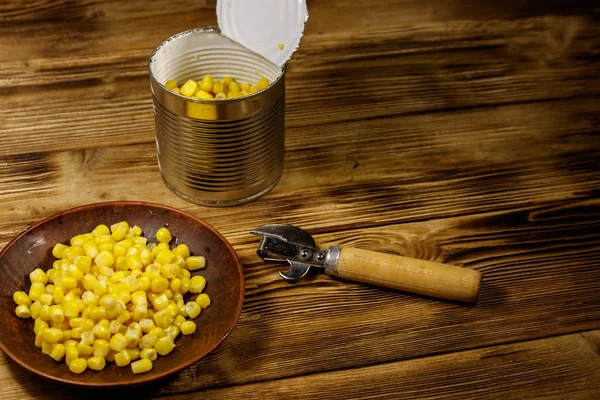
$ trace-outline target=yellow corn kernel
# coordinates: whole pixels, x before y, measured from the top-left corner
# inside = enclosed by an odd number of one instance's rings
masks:
[[[93,229],[91,233],[96,237],[110,234],[110,230],[107,225],[101,224],[100,224]]]
[[[157,340],[156,345],[155,343],[155,348],[158,354],[164,356],[168,354],[172,351],[175,346],[173,342],[170,337],[166,336]]]
[[[119,352],[125,349],[127,345],[128,341],[126,337],[122,334],[120,333],[116,333],[116,334],[112,336],[109,342],[110,348],[116,352]]]
[[[153,263],[149,265],[145,268],[146,277],[147,276],[151,279],[155,276],[156,276],[160,275],[161,269],[161,265],[156,263]]]
[[[35,301],[39,300],[42,295],[47,293],[46,292],[46,291],[43,283],[39,282],[35,282],[31,284],[29,291],[29,296],[30,300],[35,302]]]
[[[152,368],[152,361],[148,358],[143,358],[141,359],[131,363],[131,368],[133,373],[136,374],[144,373],[150,371]]]
[[[219,93],[215,95],[215,99],[219,100],[223,100],[227,98],[227,96],[224,92],[220,92],[222,93]]]
[[[79,307],[76,301],[65,301],[63,305],[64,316],[68,317],[69,318],[74,318],[78,317],[79,313],[80,312]]]
[[[113,269],[107,266],[101,265],[103,266],[99,266],[99,270],[100,274],[106,277],[111,277],[115,272]],[[114,265],[114,262],[113,263]]]
[[[97,306],[99,301],[99,297],[97,295],[92,292],[88,290],[83,293],[81,298],[86,306]]]
[[[151,250],[147,249],[142,249],[139,254],[139,258],[141,262],[144,267],[150,264],[151,264],[154,259],[154,257],[152,254]]]
[[[231,81],[227,86],[229,90],[230,94],[232,92],[238,92],[240,91],[240,87],[238,83],[235,81]]]
[[[206,279],[202,276],[198,275],[191,278],[190,285],[190,292],[193,293],[201,293],[205,287],[206,283]]]
[[[240,82],[239,85],[239,89],[240,91],[244,91],[248,92],[250,89],[252,85],[248,82]]]
[[[34,344],[37,347],[41,347],[44,341],[41,332],[36,334]]]
[[[75,346],[69,345],[70,346],[65,346],[65,361],[68,366],[73,360],[80,358],[79,357],[79,353],[76,347],[76,344]]]
[[[101,297],[100,300],[99,304],[107,310],[111,310],[115,308],[118,304],[118,300],[112,295],[108,294]]]
[[[122,367],[126,366],[130,364],[131,360],[129,353],[129,352],[126,351],[122,351],[117,353],[114,355],[114,361],[117,366]]]
[[[129,268],[128,267],[125,256],[118,256],[115,258],[115,262],[113,266],[116,269],[121,271],[125,271]]]
[[[71,246],[76,245],[82,245],[87,239],[87,237],[83,235],[76,235],[70,239],[70,242]]]
[[[95,356],[88,359],[87,362],[88,367],[93,370],[99,371],[105,368],[106,364],[106,361],[104,357],[101,357]]]
[[[51,343],[45,340],[42,340],[41,348],[43,354],[50,355],[56,344],[57,343]]]
[[[186,258],[190,256],[190,254],[188,246],[184,244],[179,244],[179,245],[171,250],[174,255],[177,256],[182,256],[180,257]]]
[[[61,323],[63,322],[65,318],[64,311],[63,307],[59,305],[54,305],[49,308],[50,317],[54,323]]]
[[[63,331],[59,329],[55,328],[46,328],[41,331],[42,336],[45,341],[49,343],[56,343],[63,339]]]
[[[120,242],[118,243],[116,243],[113,248],[113,255],[116,257],[125,256],[127,252],[128,248],[129,247],[125,244],[127,243]]]
[[[174,318],[171,318],[168,314],[165,308],[162,310],[158,311],[153,314],[153,319],[155,323],[156,326],[165,329],[171,324]]]
[[[65,252],[68,247],[68,246],[65,245],[60,243],[57,243],[53,248],[52,253],[53,257],[55,257],[57,259],[61,259],[65,257]]]
[[[105,251],[108,252],[112,252],[114,248],[114,245],[112,241],[106,241],[108,242],[103,242],[99,244],[98,243],[98,248],[99,252]]]
[[[139,321],[139,325],[143,333],[149,333],[155,326],[153,319],[145,318]]]
[[[55,361],[59,362],[63,359],[65,355],[66,349],[64,345],[59,343],[54,346],[50,354],[50,357],[54,359]]]
[[[181,315],[177,315],[174,319],[173,324],[175,326],[178,328],[181,328],[182,323],[186,321],[186,319],[185,317]]]
[[[126,261],[127,267],[131,270],[137,269],[141,269],[143,266],[143,264],[139,256],[134,254],[131,254],[126,256]]]
[[[50,306],[46,304],[43,304],[40,309],[39,316],[41,318],[46,321],[51,321],[51,319],[49,311]]]
[[[169,284],[168,280],[165,278],[161,276],[152,277],[150,289],[151,288],[152,292],[157,293],[162,292],[168,288]]]
[[[230,83],[234,81],[234,80],[231,76],[227,76],[222,79],[224,80],[222,80],[225,86],[228,87]]]
[[[121,222],[123,223],[119,223],[111,225],[111,232],[110,236],[113,240],[118,242],[119,241],[123,240],[126,236],[129,228],[128,224],[125,222]]]
[[[155,327],[151,329],[148,333],[151,333],[155,335],[159,338],[166,336],[166,332],[163,328],[156,326]]]
[[[185,96],[191,97],[197,90],[198,88],[198,83],[195,81],[190,79],[186,82],[180,87],[180,93]]]
[[[201,256],[190,256],[186,258],[186,265],[187,269],[193,271],[193,270],[202,269],[206,267],[206,262],[205,257]]]
[[[92,332],[97,339],[106,340],[110,340],[111,335],[108,328],[104,326],[97,324],[93,328]]]
[[[94,343],[95,337],[92,331],[83,331],[81,335],[81,343],[88,345],[92,345]]]
[[[18,305],[15,309],[15,313],[19,318],[26,319],[30,317],[31,317],[31,313],[29,309],[26,305]]]
[[[181,281],[180,279],[175,277],[176,278],[171,279],[169,284],[169,288],[172,292],[177,293],[179,293],[179,290],[181,285]]]
[[[179,277],[180,279],[187,278],[188,280],[191,279],[191,275],[190,271],[184,268],[181,268],[180,271],[180,275]]]
[[[163,264],[161,267],[161,275],[166,278],[168,279],[172,279],[177,277],[179,272],[180,267],[175,264],[167,263],[169,264]]]
[[[65,268],[65,274],[68,276],[72,277],[78,282],[82,280],[84,276],[84,273],[75,264],[71,264]]]
[[[200,305],[203,310],[209,306],[210,306],[211,302],[210,298],[207,294],[203,293],[203,294],[198,295],[195,301]]]
[[[131,318],[131,314],[128,310],[124,310],[123,312],[116,317],[117,321],[123,324]]]
[[[140,340],[139,345],[141,349],[150,348],[154,347],[159,338],[155,335],[150,333],[146,333],[148,334],[143,335],[141,339]]]
[[[83,246],[75,245],[70,247],[65,250],[65,254],[66,258],[73,262],[77,256],[81,256],[85,255],[85,253],[82,247]]]
[[[88,240],[82,244],[82,247],[86,256],[91,258],[95,258],[99,252],[98,244],[93,240]]]
[[[156,239],[161,243],[168,243],[172,240],[172,236],[170,232],[167,228],[163,227],[156,232]]]
[[[71,276],[65,275],[64,275],[59,278],[59,283],[63,288],[64,289],[75,289],[77,286],[77,280]]]
[[[167,249],[165,250],[169,250],[169,243],[167,242],[162,242],[158,244],[152,249],[152,253],[154,257],[161,251]]]
[[[171,325],[166,329],[165,330],[165,336],[169,338],[170,340],[174,342],[180,332],[180,330],[177,326],[173,325]]]
[[[37,319],[40,315],[40,311],[43,305],[38,301],[34,301],[29,308],[29,310],[33,319]]]
[[[240,91],[229,91],[227,94],[226,98],[231,99],[238,98],[242,97],[242,95]]]
[[[93,275],[89,273],[85,274],[81,282],[85,290],[92,291],[96,282],[97,282],[97,278]]]
[[[176,304],[180,302],[181,301],[182,303],[184,298],[183,295],[181,293],[177,292],[176,291],[173,295],[172,301],[176,303]]]
[[[147,296],[146,292],[142,290],[134,291],[131,295],[131,302],[136,305],[143,305],[141,304],[147,305],[148,303]]]
[[[137,280],[139,286],[139,290],[143,291],[144,292],[148,291],[150,288],[150,282],[151,284],[150,278],[149,278],[146,276],[140,276]]]
[[[78,287],[71,289],[67,292],[69,293],[73,293],[71,294],[76,298],[77,298],[82,295],[82,293],[81,289]]]
[[[198,90],[195,94],[195,97],[200,99],[207,100],[212,100],[213,98],[213,96],[209,93],[206,92],[202,90]]]
[[[200,86],[199,84],[200,89],[206,92],[210,92],[213,89],[214,79],[211,74],[206,74],[200,82]]]
[[[182,334],[185,335],[190,335],[196,332],[196,324],[192,321],[186,321],[181,324],[181,325],[180,329]]]
[[[181,280],[179,291],[181,295],[188,293],[190,289],[191,283],[191,279],[186,277],[182,277]]]
[[[260,89],[255,85],[253,85],[248,92],[249,95],[257,93]]]
[[[107,357],[108,354],[110,350],[110,346],[108,342],[104,339],[95,340],[92,346],[93,350],[92,354],[96,357]]]
[[[129,247],[127,251],[125,256],[134,255],[139,256],[140,252],[140,249],[137,247]]]
[[[90,314],[90,318],[93,320],[97,321],[99,320],[107,317],[106,308],[101,306],[97,306],[92,308]]]
[[[97,256],[94,258],[94,262],[100,267],[104,266],[105,267],[110,267],[114,264],[115,258],[113,254],[108,251],[103,250],[99,252]]]
[[[199,315],[201,311],[201,307],[198,303],[194,301],[191,301],[185,304],[185,310],[187,315],[191,318],[195,318]]]
[[[212,92],[216,94],[217,95],[224,92],[224,85],[222,81],[221,80],[217,80],[213,82]]]
[[[35,282],[39,282],[43,284],[45,284],[48,282],[48,278],[46,274],[41,268],[37,268],[29,274],[29,277],[32,283]]]
[[[93,289],[93,293],[97,296],[100,297],[108,293],[108,285],[106,282],[98,280],[94,285]]]
[[[62,287],[58,286],[53,288],[52,293],[53,299],[55,304],[62,304],[64,301],[64,290]]]
[[[60,272],[59,270],[55,268],[52,268],[47,271],[46,271],[49,281],[53,281],[52,282],[59,276]]]
[[[156,350],[153,348],[145,348],[140,351],[140,357],[143,359],[147,359],[151,361],[155,361],[158,357]]]
[[[256,85],[259,89],[260,90],[266,89],[269,85],[269,81],[265,77],[261,77],[258,81]]]
[[[136,305],[133,310],[132,315],[134,320],[139,322],[141,320],[146,318],[148,313],[148,311],[147,304],[139,304],[141,305]]]
[[[76,374],[80,374],[84,372],[87,368],[88,366],[88,362],[86,359],[82,358],[78,358],[73,360],[68,364],[70,371]]]
[[[114,319],[110,321],[110,322],[108,330],[111,335],[113,335],[119,332],[119,329],[121,325],[121,323],[115,319]]]
[[[161,250],[156,256],[156,261],[161,264],[166,264],[171,263],[175,260],[175,256],[173,252],[172,252],[168,249],[164,249],[166,250]]]
[[[136,360],[140,358],[140,349],[136,348],[128,348],[123,351],[126,351],[128,353],[132,361]]]
[[[177,87],[177,81],[175,80],[169,80],[165,82],[165,87],[169,90],[170,90]]]
[[[45,329],[49,328],[49,326],[47,322],[39,318],[35,320],[34,327],[34,332],[36,335],[40,333]]]
[[[69,327],[68,323],[65,321],[59,323],[52,321],[48,323],[52,324],[51,325],[51,327],[59,329],[62,331],[63,331],[63,339],[69,339],[70,337],[71,332],[70,332]],[[69,331],[69,332],[65,333],[68,329]],[[69,334],[69,337],[67,337],[67,334]]]

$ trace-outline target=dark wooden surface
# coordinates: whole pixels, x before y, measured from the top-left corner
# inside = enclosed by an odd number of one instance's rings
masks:
[[[70,207],[107,200],[146,200],[180,208],[208,221],[230,241],[244,264],[246,295],[240,322],[218,350],[171,379],[136,393],[144,397],[189,398],[190,392],[207,399],[263,398],[274,399],[424,398],[429,399],[600,399],[600,99],[600,9],[593,1],[454,1],[308,0],[310,16],[300,48],[287,68],[286,169],[280,184],[266,196],[250,204],[229,208],[209,208],[192,205],[171,194],[161,181],[156,160],[147,60],[154,47],[168,36],[189,28],[216,24],[215,1],[7,1],[0,8],[0,247],[38,220]],[[485,273],[480,302],[470,307],[348,282],[315,273],[293,286],[279,279],[277,267],[264,264],[256,254],[257,239],[248,232],[263,223],[293,223],[309,231],[321,246],[338,244],[452,263]],[[106,394],[63,388],[30,374],[0,354],[0,399],[106,398]]]

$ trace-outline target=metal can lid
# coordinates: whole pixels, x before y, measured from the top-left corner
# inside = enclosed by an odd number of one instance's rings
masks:
[[[286,64],[298,47],[308,18],[308,12],[306,0],[218,0],[216,9],[219,28],[224,35],[282,67]]]

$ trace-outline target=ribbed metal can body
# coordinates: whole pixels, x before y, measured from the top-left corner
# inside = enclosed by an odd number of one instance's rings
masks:
[[[217,28],[200,28],[176,34],[157,47],[150,58],[149,69],[153,99],[156,133],[156,142],[160,171],[165,184],[177,195],[193,203],[220,206],[241,204],[255,199],[272,189],[278,182],[283,172],[284,163],[285,121],[285,70],[220,34]],[[272,83],[268,88],[249,96],[235,99],[217,100],[204,100],[182,96],[167,89],[163,84],[168,80],[176,80],[181,83],[189,79],[200,81],[205,74],[211,74],[217,79],[232,75],[237,81],[255,82],[262,75]]]

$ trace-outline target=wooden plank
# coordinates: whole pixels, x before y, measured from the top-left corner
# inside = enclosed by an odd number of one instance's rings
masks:
[[[164,400],[179,400],[194,395],[207,400],[228,398],[235,399],[305,399],[310,397],[322,399],[396,399],[401,398],[438,399],[537,399],[560,400],[597,399],[600,393],[600,354],[597,346],[592,343],[600,341],[600,332],[595,331],[513,344],[504,345],[386,364],[244,385],[205,390],[200,392],[161,396]],[[6,400],[28,399],[51,400],[55,399],[66,400],[82,398],[99,399],[107,397],[107,392],[81,391],[54,385],[27,372],[10,361],[0,352],[0,378],[4,383],[0,389],[0,396]],[[147,398],[156,394],[160,387],[160,383],[132,390],[119,391],[119,399],[131,396]]]
[[[600,144],[592,139],[600,122],[595,99],[583,99],[426,115],[400,116],[386,120],[385,124],[371,120],[305,128],[291,128],[287,137],[286,169],[282,180],[274,191],[257,202],[234,208],[218,209],[195,206],[180,199],[167,190],[159,176],[154,143],[54,153],[37,153],[0,158],[1,201],[11,204],[5,212],[0,212],[0,236],[4,244],[19,231],[43,217],[73,206],[100,201],[125,199],[136,200],[143,199],[172,205],[201,215],[234,241],[247,241],[248,230],[266,222],[287,222],[317,230],[324,226],[331,230],[449,217],[541,203],[579,201],[595,197],[599,178],[596,161]],[[324,130],[328,138],[327,145],[323,145]]]
[[[600,86],[594,49],[600,45],[599,25],[589,18],[575,18],[563,21],[535,18],[512,21],[499,20],[486,23],[464,21],[373,29],[361,34],[307,32],[300,50],[289,65],[286,116],[287,128],[312,126],[435,111],[554,99],[596,95]],[[84,56],[44,56],[0,62],[0,91],[5,95],[0,100],[0,123],[4,129],[0,131],[0,155],[45,151],[49,148],[68,150],[104,146],[108,143],[137,143],[154,141],[154,125],[146,65],[152,46],[141,46]]]

